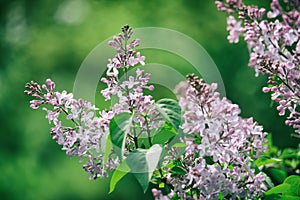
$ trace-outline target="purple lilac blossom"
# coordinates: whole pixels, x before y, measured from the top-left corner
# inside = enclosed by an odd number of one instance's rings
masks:
[[[94,114],[98,109],[90,103],[81,99],[77,100],[73,98],[73,94],[65,92],[55,92],[55,83],[49,79],[47,79],[45,84],[41,86],[33,81],[27,84],[25,93],[38,99],[30,101],[30,107],[36,109],[43,105],[52,105],[51,111],[47,106],[42,109],[46,111],[46,117],[52,126],[51,131],[52,139],[62,146],[62,150],[65,150],[67,155],[72,156],[78,156],[80,160],[87,162],[82,166],[89,174],[91,179],[92,178],[102,177],[107,175],[107,170],[113,170],[119,162],[116,158],[109,158],[104,167],[102,151],[100,144],[107,138],[109,127],[109,122],[114,115],[113,111],[105,111],[99,112],[99,118]],[[68,126],[62,124],[65,122],[64,118],[73,122],[73,126]]]
[[[263,173],[256,173],[252,165],[254,160],[259,157],[261,153],[267,151],[266,142],[266,135],[261,126],[254,122],[252,118],[244,119],[239,116],[240,112],[238,105],[232,103],[226,98],[220,98],[220,94],[216,92],[217,84],[206,84],[202,79],[190,74],[188,83],[183,82],[175,89],[179,96],[179,103],[183,111],[183,124],[180,126],[185,134],[182,140],[186,145],[185,154],[176,153],[177,149],[173,149],[167,160],[180,159],[185,170],[186,174],[180,177],[174,177],[170,171],[167,176],[167,182],[173,186],[173,192],[183,199],[219,199],[220,194],[224,195],[225,199],[235,199],[239,198],[248,199],[252,199],[262,194],[266,188],[264,184],[265,179]],[[193,195],[190,194],[194,190]],[[156,192],[158,196],[161,195]]]
[[[134,70],[136,71],[135,76],[128,76],[128,71],[132,69],[134,66],[139,64],[144,65],[145,57],[141,56],[140,52],[136,52],[134,48],[139,45],[139,39],[130,40],[132,33],[132,29],[127,25],[122,28],[122,33],[114,37],[113,40],[109,41],[109,45],[115,48],[117,53],[115,57],[109,60],[108,69],[106,75],[108,75],[100,80],[107,84],[107,88],[101,91],[106,100],[110,100],[113,94],[119,100],[113,105],[112,110],[115,114],[118,114],[126,112],[133,114],[133,123],[132,132],[128,133],[129,136],[126,141],[128,147],[132,144],[137,136],[142,137],[148,137],[152,135],[157,128],[161,126],[163,122],[159,113],[155,110],[154,101],[151,95],[144,95],[143,90],[147,89],[151,91],[155,89],[153,85],[148,85],[151,75],[138,68]],[[124,72],[124,80],[119,77],[119,73]]]
[[[163,122],[159,114],[153,106],[154,102],[152,96],[143,94],[143,89],[154,90],[153,86],[148,84],[151,75],[141,70],[136,68],[136,76],[127,76],[128,69],[138,64],[144,65],[145,57],[133,49],[139,45],[139,39],[135,39],[129,42],[133,30],[127,25],[122,28],[122,33],[113,37],[113,40],[108,43],[116,49],[117,53],[115,57],[109,60],[107,67],[106,77],[101,78],[102,82],[106,83],[108,87],[100,91],[107,101],[112,95],[116,95],[119,101],[108,111],[106,110],[99,112],[99,118],[94,114],[98,109],[89,102],[80,99],[78,100],[73,98],[73,94],[65,91],[59,92],[54,91],[55,87],[55,83],[48,78],[45,84],[41,86],[33,81],[27,84],[25,93],[37,99],[30,101],[30,108],[37,109],[43,105],[51,105],[52,109],[44,107],[43,109],[47,112],[46,116],[50,124],[54,125],[51,129],[52,138],[65,150],[67,155],[72,156],[78,156],[81,161],[86,161],[82,168],[89,173],[90,178],[94,178],[106,176],[108,170],[114,170],[119,163],[119,159],[112,152],[107,161],[104,161],[104,155],[105,145],[109,131],[110,120],[116,115],[124,112],[133,113],[132,129],[134,133],[128,133],[130,137],[126,139],[128,153],[131,149],[134,137],[149,137]],[[119,80],[119,70],[124,70],[126,78],[124,81]],[[74,122],[72,126],[64,126],[63,114],[67,120]],[[135,148],[139,148],[136,144]]]
[[[240,35],[244,36],[244,40],[247,42],[250,56],[248,65],[256,70],[256,75],[265,73],[268,77],[268,86],[263,88],[263,92],[267,93],[270,92],[272,100],[278,103],[277,109],[280,116],[287,115],[286,125],[293,127],[296,133],[300,134],[300,113],[298,107],[300,100],[300,36],[300,0],[295,0],[279,2],[279,0],[271,0],[270,9],[267,13],[265,8],[259,8],[255,6],[247,6],[240,0],[217,0],[216,5],[219,10],[230,14],[227,21],[228,25],[227,29],[229,32],[228,41],[234,43],[238,42]]]

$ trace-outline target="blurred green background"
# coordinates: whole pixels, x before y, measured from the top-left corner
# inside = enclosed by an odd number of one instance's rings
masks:
[[[51,138],[49,131],[50,126],[44,117],[45,112],[41,110],[34,111],[29,108],[29,102],[30,98],[23,94],[25,83],[31,80],[35,80],[41,83],[49,77],[57,83],[58,90],[66,89],[71,93],[77,70],[81,63],[91,50],[102,41],[120,32],[120,28],[125,24],[129,24],[133,27],[146,27],[150,26],[169,28],[183,33],[193,38],[205,48],[217,65],[224,81],[228,98],[241,106],[243,118],[253,116],[267,131],[273,134],[275,145],[281,148],[288,147],[295,147],[300,140],[289,136],[294,131],[284,125],[284,119],[277,116],[276,108],[270,106],[271,102],[268,94],[261,93],[261,88],[265,85],[266,77],[262,76],[256,78],[253,70],[247,67],[248,53],[245,43],[231,45],[227,42],[226,21],[226,14],[217,12],[213,0],[189,0],[167,1],[160,0],[146,1],[134,0],[130,1],[108,0],[41,0],[37,1],[23,0],[0,0],[0,118],[1,128],[0,151],[0,199],[99,199],[152,199],[149,194],[144,195],[137,183],[130,175],[120,182],[115,192],[108,196],[108,188],[109,178],[89,181],[88,176],[82,169],[80,164],[76,158],[70,159]],[[187,72],[191,66],[180,58],[167,52],[144,50],[147,61],[165,64]],[[158,89],[154,95],[158,97],[165,96]],[[103,107],[103,103],[99,97],[96,105]],[[261,0],[251,1],[262,4]]]

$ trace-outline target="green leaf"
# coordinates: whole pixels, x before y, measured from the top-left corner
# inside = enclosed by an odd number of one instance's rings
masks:
[[[185,169],[183,167],[179,166],[176,166],[174,167],[169,171],[173,174],[176,175],[185,175],[186,173]]]
[[[166,120],[171,123],[173,127],[177,130],[178,130],[181,123],[181,109],[177,102],[178,101],[176,101],[172,99],[159,99],[161,100],[157,101],[156,106],[157,109],[164,118]]]
[[[295,149],[289,148],[285,148],[280,156],[280,158],[287,159],[296,158],[297,156],[297,150]]]
[[[291,189],[291,185],[286,183],[285,183],[278,185],[272,188],[265,193],[266,195],[275,194],[289,194]]]
[[[110,183],[110,189],[109,193],[113,192],[117,183],[128,173],[130,172],[130,168],[128,166],[126,162],[126,159],[124,159],[120,165],[116,168],[112,176]]]
[[[290,184],[291,186],[291,193],[288,194],[298,196],[300,197],[300,176],[294,175],[292,175],[290,176],[289,177],[285,179],[284,183],[286,184]]]
[[[117,155],[118,155],[121,161],[123,158],[124,151],[126,138],[128,130],[130,127],[131,119],[130,121],[131,115],[128,113],[122,113],[118,115],[117,115],[111,120],[109,128],[110,132],[110,136],[113,147]]]
[[[295,159],[291,159],[291,160],[286,159],[285,162],[286,166],[289,166],[293,169],[297,169],[297,167],[300,163],[300,158],[299,160]]]
[[[272,167],[266,169],[266,174],[272,179],[275,184],[278,184],[283,183],[283,182],[287,176],[287,172],[281,169],[276,168]]]
[[[181,129],[176,130],[170,122],[166,121],[159,132],[155,135],[154,136],[152,142],[154,144],[158,144],[165,145],[166,141],[168,144],[168,148],[165,148],[162,150],[161,157],[164,157],[169,154],[169,151],[173,144],[181,142],[180,141],[180,137],[181,139],[184,135],[184,134]],[[159,165],[161,166],[163,162],[163,160],[160,160]],[[183,149],[184,148],[180,149],[180,153],[181,153],[185,150]]]
[[[171,139],[176,135],[176,131],[167,121],[163,126],[158,132],[158,133],[155,134],[152,141],[153,144],[161,144],[163,145]]]
[[[211,156],[204,156],[204,158],[207,164],[210,165],[212,165],[216,162],[213,161],[213,157]]]
[[[144,149],[149,149],[151,147],[149,143],[149,139],[144,137],[140,137],[139,139],[138,137],[138,142],[139,148]]]
[[[136,178],[140,184],[144,192],[146,192],[149,184],[149,182],[156,167],[159,161],[162,148],[160,145],[156,144],[151,147],[151,148],[147,150],[143,149],[137,149],[133,151],[127,156],[126,160],[129,167]]]
[[[261,157],[255,160],[255,163],[257,167],[258,167],[269,164],[273,163],[277,163],[282,161],[281,159],[275,158],[271,158],[264,156]]]
[[[279,200],[283,197],[279,194],[269,194],[267,195],[265,194],[263,199],[266,200]]]
[[[272,182],[271,178],[264,173],[263,174],[265,178],[265,183],[266,183],[268,188],[273,188],[274,187],[274,183]]]
[[[199,133],[196,133],[195,136],[196,136],[195,141],[196,144],[201,144],[202,139]]]
[[[300,182],[300,176],[296,175],[292,175],[288,177],[287,177],[284,182],[284,183],[295,184],[299,184]]]
[[[271,189],[264,194],[267,196],[277,194],[278,194],[282,195],[280,199],[292,199],[290,200],[296,199],[300,199],[300,176],[294,175],[292,175],[285,179],[283,183]]]
[[[106,166],[106,163],[112,150],[113,146],[111,140],[110,135],[107,135],[107,137],[105,147],[103,162],[103,165]]]
[[[300,197],[298,196],[286,195],[282,195],[281,200],[300,200]]]
[[[159,183],[159,188],[164,188],[165,187],[165,183],[164,182],[160,182],[162,183]]]
[[[174,162],[171,161],[171,162],[166,165],[166,168],[171,168],[175,166]]]
[[[223,193],[221,192],[219,192],[219,200],[223,200],[225,197]]]
[[[181,198],[179,198],[177,193],[175,193],[171,198],[170,200],[179,200]]]

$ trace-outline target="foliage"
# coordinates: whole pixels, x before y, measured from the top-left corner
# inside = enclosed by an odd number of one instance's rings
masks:
[[[300,176],[292,175],[288,177],[287,177],[282,184],[276,186],[269,190],[265,193],[265,199],[296,199],[300,199]]]

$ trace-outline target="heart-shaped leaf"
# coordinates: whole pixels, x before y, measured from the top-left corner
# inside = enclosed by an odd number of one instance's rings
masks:
[[[158,111],[163,116],[166,121],[170,122],[177,132],[181,123],[181,109],[179,105],[178,106],[178,102],[172,99],[161,99],[156,103],[156,107]]]
[[[123,158],[125,145],[126,137],[130,127],[131,121],[131,115],[128,113],[122,113],[118,115],[114,116],[110,122],[110,124],[109,128],[111,141],[113,145],[113,149],[122,161]]]

